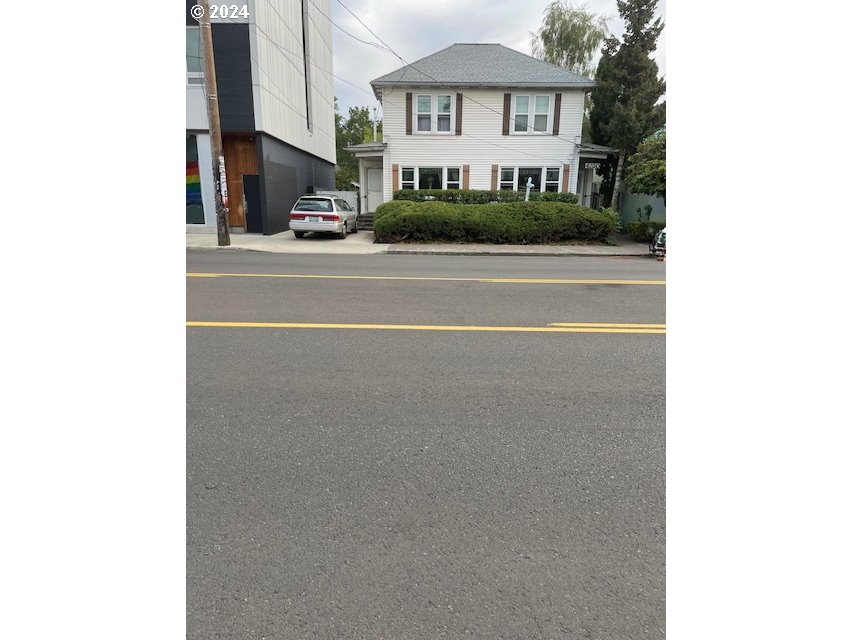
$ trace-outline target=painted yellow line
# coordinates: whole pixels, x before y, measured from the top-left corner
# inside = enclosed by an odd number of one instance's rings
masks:
[[[261,274],[239,273],[204,273],[190,272],[185,275],[191,278],[211,278],[234,277],[261,278],[312,279],[343,279],[376,280],[423,281],[470,282],[508,284],[573,284],[596,285],[666,285],[665,280],[605,280],[557,279],[491,278],[434,277],[398,276],[328,275],[296,274]]]
[[[305,329],[344,329],[367,330],[412,330],[435,331],[500,332],[563,333],[620,333],[643,334],[664,334],[665,330],[653,325],[615,325],[611,327],[605,326],[550,326],[544,327],[443,325],[370,324],[330,323],[245,322],[218,322],[188,321],[186,327],[252,328]]]
[[[586,327],[609,328],[647,328],[666,329],[666,324],[627,324],[621,323],[617,324],[613,323],[549,323],[549,326],[562,327]]]

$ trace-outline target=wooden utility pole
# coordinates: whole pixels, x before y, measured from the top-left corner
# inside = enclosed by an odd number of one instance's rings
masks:
[[[217,86],[214,62],[212,36],[208,0],[199,0],[198,5],[202,7],[203,11],[199,19],[204,63],[204,77],[207,94],[208,113],[210,132],[213,178],[216,186],[215,193],[217,226],[218,246],[230,246],[230,239],[228,223],[228,200],[225,163],[222,146],[219,109],[217,95]]]

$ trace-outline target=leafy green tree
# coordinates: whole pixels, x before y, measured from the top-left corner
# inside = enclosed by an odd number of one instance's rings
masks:
[[[625,160],[634,153],[641,141],[665,123],[665,104],[655,105],[665,92],[665,82],[658,78],[658,66],[650,56],[655,51],[658,37],[665,26],[660,18],[652,20],[659,0],[617,0],[618,10],[626,25],[622,43],[615,36],[605,39],[602,55],[596,71],[596,86],[592,92],[593,106],[590,113],[591,135],[594,143],[615,147],[620,150],[612,181],[608,180],[611,208],[616,204],[616,195],[621,191]],[[611,172],[608,168],[605,172],[606,179]]]
[[[626,181],[632,192],[666,198],[666,130],[662,129],[645,139],[638,147],[637,151],[630,158],[626,173]]]
[[[545,10],[542,25],[536,33],[532,33],[530,42],[533,56],[588,78],[592,78],[594,73],[592,61],[607,34],[607,18],[590,12],[585,4],[576,7],[563,0],[554,0]],[[592,103],[589,94],[586,94],[582,132],[582,141],[591,142],[589,115]]]
[[[576,7],[563,0],[555,0],[546,8],[541,28],[535,33],[531,33],[531,47],[534,56],[585,77],[593,77],[592,60],[607,34],[607,19],[590,12],[585,4]]]
[[[354,155],[345,147],[373,141],[373,124],[369,107],[350,107],[346,120],[339,112],[336,97],[335,100],[336,155],[337,159],[336,186],[337,190],[352,190],[351,182],[358,182],[359,178],[358,163]],[[381,141],[381,120],[377,124],[377,139]]]

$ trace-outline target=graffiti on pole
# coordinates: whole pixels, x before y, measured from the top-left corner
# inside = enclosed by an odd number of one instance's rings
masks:
[[[219,163],[220,187],[220,191],[222,198],[222,202],[224,207],[228,207],[228,196],[224,156],[219,156],[218,159]]]

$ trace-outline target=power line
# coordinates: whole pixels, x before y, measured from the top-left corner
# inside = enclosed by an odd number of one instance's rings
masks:
[[[409,63],[401,56],[370,28],[340,0],[335,0],[348,12],[388,49],[387,50],[395,56],[406,65],[419,73],[424,75],[446,89],[455,90],[449,85],[438,80],[422,70],[415,67],[413,63]],[[463,93],[464,98],[489,110],[503,117],[503,112],[498,111],[478,101]],[[572,144],[576,144],[575,140],[571,140],[558,136],[552,136],[556,138]],[[518,119],[509,117],[515,123],[522,123]],[[399,85],[401,81],[392,81],[392,85],[396,84]],[[526,130],[529,124],[524,123]]]
[[[519,153],[536,159],[543,160],[547,163],[552,165],[559,164],[565,164],[565,160],[557,159],[529,153],[524,151],[496,143],[489,140],[483,139],[468,133],[463,132],[459,135],[463,137],[467,137],[492,146],[510,151],[517,154]],[[397,105],[391,102],[390,106],[399,112],[403,112],[404,108]],[[453,138],[452,134],[446,137]]]
[[[392,51],[386,45],[382,46],[376,43],[366,41],[359,38],[348,32],[335,22],[312,0],[308,0],[331,24],[347,35],[356,40],[363,43],[374,47],[378,49]]]

